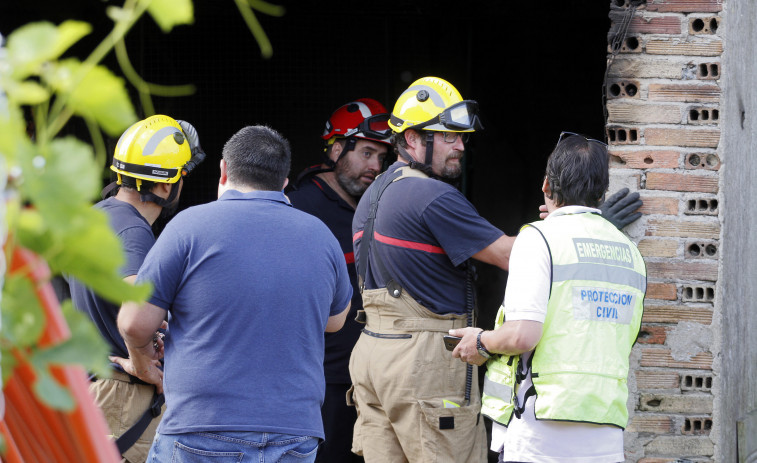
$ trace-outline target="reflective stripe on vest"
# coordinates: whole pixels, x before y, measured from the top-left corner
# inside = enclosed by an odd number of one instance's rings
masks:
[[[534,351],[531,364],[532,378],[536,394],[535,413],[537,419],[573,421],[625,427],[628,419],[626,403],[628,395],[627,382],[630,352],[640,328],[646,284],[646,270],[642,257],[635,245],[611,224],[600,216],[592,213],[558,215],[548,220],[529,224],[541,232],[548,246],[552,263],[552,285],[542,337]]]
[[[482,406],[481,413],[499,424],[507,426],[511,420],[514,408],[513,403],[518,358],[502,355],[494,355],[487,363],[487,368],[484,380],[484,385],[482,397]],[[504,323],[504,309],[502,305],[498,312],[494,329],[498,329]]]

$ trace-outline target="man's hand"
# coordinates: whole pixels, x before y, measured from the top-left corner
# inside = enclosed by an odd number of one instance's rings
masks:
[[[629,188],[623,188],[604,201],[599,207],[602,212],[602,216],[613,224],[616,228],[621,229],[641,217],[641,212],[634,212],[643,205],[643,203],[638,192],[629,194]]]
[[[163,372],[160,368],[160,361],[155,359],[141,359],[139,366],[136,366],[130,359],[114,356],[109,356],[109,360],[114,363],[120,365],[127,374],[137,377],[147,383],[155,385],[159,394],[163,392]]]
[[[453,336],[457,336],[462,338],[452,353],[453,357],[462,359],[461,361],[475,365],[481,365],[486,362],[487,359],[479,355],[477,347],[477,339],[478,333],[482,331],[481,328],[473,327],[467,327],[465,328],[449,330],[449,334]]]

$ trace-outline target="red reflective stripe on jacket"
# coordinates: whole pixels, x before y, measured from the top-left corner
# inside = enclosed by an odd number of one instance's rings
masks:
[[[385,244],[411,249],[419,250],[431,253],[442,254],[446,254],[444,250],[440,247],[427,244],[398,239],[382,235],[377,232],[374,232],[374,236],[376,240]]]
[[[354,264],[355,262],[354,252],[344,253],[346,263],[349,264]]]
[[[378,232],[374,232],[374,236],[376,240],[385,244],[411,249],[419,250],[432,253],[441,254],[446,254],[446,252],[440,247],[427,244],[393,238],[379,234]],[[353,235],[353,242],[359,239],[364,235],[362,230]]]

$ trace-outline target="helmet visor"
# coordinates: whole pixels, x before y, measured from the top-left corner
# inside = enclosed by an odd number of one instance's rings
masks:
[[[388,122],[390,115],[386,113],[382,114],[378,114],[365,118],[361,123],[357,129],[357,133],[363,135],[363,137],[368,138],[383,140],[387,139],[391,135],[391,131],[389,127]]]
[[[433,118],[423,123],[417,125],[413,128],[420,129],[430,127],[426,130],[446,131],[470,132],[484,129],[478,117],[478,102],[471,100],[464,100],[449,107]]]
[[[471,100],[465,100],[451,106],[441,113],[439,117],[440,123],[445,127],[452,130],[482,130],[483,128],[478,117],[478,102]]]

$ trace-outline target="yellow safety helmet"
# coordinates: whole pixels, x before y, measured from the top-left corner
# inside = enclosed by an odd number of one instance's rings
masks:
[[[435,77],[423,77],[412,83],[409,88],[402,93],[396,102],[389,121],[390,128],[398,134],[409,128],[420,130],[437,131],[472,132],[483,129],[478,118],[478,103],[472,100],[463,100],[461,95],[453,85],[443,79]]]
[[[136,179],[137,189],[141,190],[142,180],[161,183],[175,183],[196,164],[188,162],[192,159],[192,151],[180,124],[172,118],[164,115],[155,115],[134,124],[123,133],[116,146],[111,169],[118,174],[118,185],[122,184],[122,174]]]

